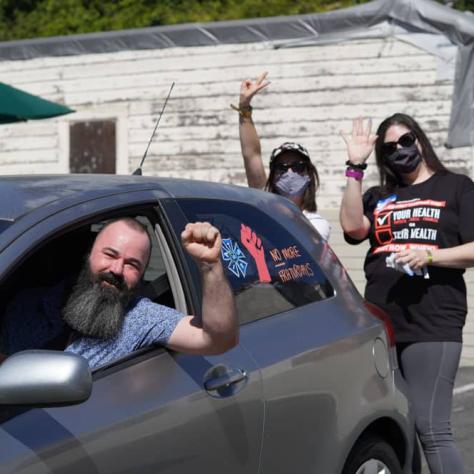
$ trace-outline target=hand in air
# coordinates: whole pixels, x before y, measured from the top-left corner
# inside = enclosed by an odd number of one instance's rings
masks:
[[[220,262],[221,244],[221,236],[219,230],[207,222],[197,222],[187,224],[181,236],[182,245],[191,256],[196,260],[198,264],[213,265]]]
[[[269,81],[266,80],[268,72],[264,72],[254,81],[247,79],[243,81],[242,80],[240,92],[239,107],[248,107],[254,95],[256,94],[269,85]]]
[[[373,150],[377,135],[373,135],[371,132],[372,127],[372,123],[371,119],[368,119],[366,127],[364,127],[364,120],[360,117],[353,120],[352,132],[350,135],[341,131],[340,134],[347,146],[348,157],[351,162],[355,164],[363,164],[368,158]]]

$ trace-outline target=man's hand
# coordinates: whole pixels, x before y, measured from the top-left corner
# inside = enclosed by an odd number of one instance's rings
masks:
[[[369,118],[366,128],[364,130],[364,124],[363,119],[360,117],[353,121],[352,131],[351,135],[346,134],[341,131],[340,134],[347,146],[348,157],[351,162],[355,164],[361,164],[365,162],[372,152],[377,136],[372,134],[371,133],[372,123]]]
[[[214,227],[209,223],[205,222],[188,223],[181,235],[182,245],[186,250],[196,261],[201,266],[212,266],[220,262],[221,245],[222,241],[220,233],[218,229]]]
[[[254,81],[247,79],[243,81],[242,80],[240,92],[239,107],[242,108],[248,107],[254,95],[258,93],[261,90],[269,85],[269,83],[266,79],[268,73],[264,72]]]

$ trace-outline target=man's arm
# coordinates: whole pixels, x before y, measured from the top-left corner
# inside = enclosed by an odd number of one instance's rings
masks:
[[[202,322],[194,316],[186,316],[178,324],[168,340],[167,346],[176,351],[195,354],[218,354],[226,351],[238,344],[238,327],[234,296],[224,273],[220,258],[221,246],[221,237],[219,231],[208,223],[197,222],[187,225],[181,236],[183,245],[187,251],[194,259],[198,265],[201,273],[203,294],[202,305]]]

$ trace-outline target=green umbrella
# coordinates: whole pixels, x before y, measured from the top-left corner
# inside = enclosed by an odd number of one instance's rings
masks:
[[[32,119],[43,119],[63,115],[75,111],[58,103],[51,102],[8,85],[0,82],[0,124],[24,121]]]

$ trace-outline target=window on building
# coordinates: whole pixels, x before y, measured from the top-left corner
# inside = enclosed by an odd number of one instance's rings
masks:
[[[116,123],[112,120],[104,120],[100,121],[89,121],[70,123],[70,173],[107,173],[114,174],[116,171]]]

